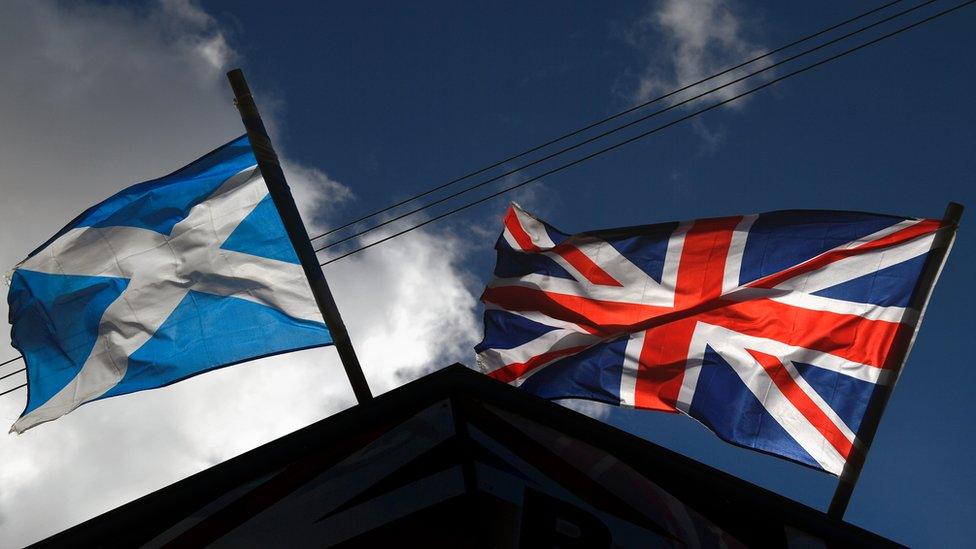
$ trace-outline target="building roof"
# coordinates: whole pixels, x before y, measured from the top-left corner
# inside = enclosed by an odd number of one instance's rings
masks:
[[[611,535],[614,541],[652,538],[668,545],[748,545],[783,546],[800,539],[821,539],[831,544],[894,545],[884,538],[556,404],[541,399],[455,364],[259,447],[44,540],[37,546],[235,545],[243,538],[259,545],[263,536],[291,536],[320,545],[368,546],[372,543],[424,531],[429,545],[460,545],[494,536],[489,546],[514,546],[519,539],[547,534],[533,523],[548,523],[552,509],[565,505],[568,520],[603,522],[598,536]],[[545,507],[533,504],[547,497]],[[542,516],[529,508],[546,509]]]

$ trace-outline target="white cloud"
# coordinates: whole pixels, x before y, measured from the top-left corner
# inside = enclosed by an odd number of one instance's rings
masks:
[[[464,244],[456,237],[446,232],[434,233],[415,231],[390,242],[349,257],[326,268],[327,279],[342,281],[342,291],[335,291],[337,303],[341,311],[351,311],[346,320],[362,362],[380,367],[366,368],[366,374],[374,393],[383,392],[441,366],[458,361],[471,362],[472,348],[480,335],[480,321],[476,316],[475,280],[462,270],[461,263],[464,256]],[[370,242],[394,232],[394,227],[369,235]]]
[[[648,62],[640,76],[634,91],[634,100],[644,101],[716,73],[763,53],[765,48],[750,39],[745,20],[734,11],[732,3],[718,0],[663,0],[652,9],[629,31],[628,40],[648,53]],[[759,64],[738,70],[687,92],[681,98],[687,97],[732,80],[759,68]],[[712,100],[730,98],[743,89],[742,85],[734,85],[711,94]]]
[[[291,161],[286,156],[281,159],[283,169],[294,199],[304,220],[311,237],[321,234],[329,227],[328,219],[336,213],[340,207],[347,204],[354,199],[353,193],[348,187],[333,179],[323,171]]]
[[[158,4],[161,14],[157,21],[164,29],[170,27],[176,38],[175,43],[207,62],[213,70],[220,72],[237,56],[228,44],[224,35],[219,29],[215,20],[202,9],[190,0],[161,0]]]
[[[635,102],[644,102],[710,76],[764,53],[767,48],[754,41],[754,23],[740,14],[733,3],[719,0],[664,0],[654,4],[651,9],[624,33],[626,41],[646,54],[646,62],[630,88],[629,99]],[[669,103],[676,103],[730,82],[760,68],[769,63],[768,59],[747,66],[693,87],[668,99]],[[728,99],[770,77],[770,71],[751,79],[725,87],[689,104],[690,108]],[[713,152],[720,144],[725,130],[711,130],[698,120],[692,129],[706,141],[702,152]],[[744,103],[741,99],[728,104],[733,108],[741,108]]]
[[[244,132],[223,73],[237,56],[215,21],[194,2],[171,0],[136,9],[122,5],[15,0],[0,3],[0,117],[5,129],[0,138],[0,271],[9,268],[83,209],[134,182],[161,176]],[[0,545],[21,547],[351,405],[353,396],[332,347],[300,352],[219,370],[171,386],[85,405],[67,416],[19,435],[0,436]],[[326,272],[374,392],[385,391],[434,367],[468,357],[480,331],[475,309],[474,283],[462,268],[465,250],[456,236],[444,231],[423,231],[331,265]],[[312,233],[330,225],[338,208],[352,199],[350,190],[317,168],[286,161],[284,166]],[[24,391],[0,397],[0,424],[10,425],[23,409]],[[265,117],[280,112],[280,101],[261,101]],[[5,341],[0,344],[0,360],[17,354]],[[0,391],[22,381],[17,375],[0,383]],[[0,317],[7,317],[6,303],[1,303]],[[272,118],[272,131],[283,134]]]

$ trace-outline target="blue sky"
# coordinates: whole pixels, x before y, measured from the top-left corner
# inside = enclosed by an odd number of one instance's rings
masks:
[[[634,24],[661,7],[645,2],[591,3],[570,7],[556,5],[427,3],[396,8],[337,6],[274,13],[237,3],[208,5],[216,17],[236,20],[244,34],[245,70],[252,81],[279,91],[287,98],[286,130],[279,138],[301,160],[325,166],[361,198],[349,214],[381,206],[631,105],[641,73],[656,56],[667,57],[660,30]],[[790,208],[848,209],[940,218],[948,200],[974,205],[974,108],[969,96],[976,67],[971,56],[976,40],[971,30],[976,12],[963,11],[750,97],[744,105],[701,117],[706,132],[718,136],[713,143],[687,123],[545,180],[527,206],[566,231]],[[969,396],[976,377],[965,358],[967,337],[974,329],[971,292],[966,287],[974,272],[974,234],[966,218],[957,243],[936,291],[912,357],[891,402],[847,516],[850,521],[909,544],[959,543],[975,534],[970,518],[975,510],[976,476],[970,466],[973,404]],[[688,419],[630,411],[612,411],[608,419],[615,425],[823,510],[836,483],[826,475],[726,446]],[[733,6],[743,39],[759,48],[774,47],[851,15],[868,5],[831,2],[799,6],[794,3],[738,3]],[[479,224],[501,201],[453,218],[454,230],[464,236],[466,223]],[[471,270],[485,279],[494,258],[489,251],[471,254]],[[629,33],[643,33],[637,45]]]
[[[140,6],[91,4],[71,12],[55,4],[31,20],[45,33],[71,27],[63,42],[96,31],[115,37],[79,41],[99,55],[63,54],[83,67],[116,62],[107,77],[124,84],[100,93],[127,105],[92,103],[120,122],[116,134],[87,118],[44,119],[44,134],[72,144],[87,133],[106,134],[78,155],[62,173],[115,183],[82,191],[60,182],[76,201],[56,200],[57,185],[31,196],[20,176],[0,180],[22,205],[52,205],[49,221],[31,226],[28,241],[2,257],[10,265],[84,207],[124,184],[162,174],[241,133],[221,71],[241,65],[272,124],[273,137],[299,177],[310,230],[335,225],[617,111],[698,71],[711,71],[851,16],[869,4],[733,2],[729,10],[704,1],[695,17],[675,17],[669,2],[559,3],[294,3],[270,9],[265,1],[209,1],[196,4],[178,1]],[[976,8],[968,8],[713,112],[531,185],[515,196],[527,208],[566,232],[791,208],[847,209],[939,218],[949,200],[976,207],[973,88]],[[974,448],[971,389],[976,383],[965,346],[976,327],[969,288],[976,266],[976,230],[965,215],[958,240],[932,300],[913,354],[892,398],[846,518],[854,523],[908,545],[962,545],[976,534],[976,474],[969,465]],[[370,380],[387,389],[453,359],[474,364],[469,342],[478,338],[478,311],[471,300],[487,282],[494,258],[491,248],[506,201],[499,199],[436,224],[406,245],[393,241],[326,268],[357,346],[402,346],[414,362],[381,375],[382,353],[361,350]],[[601,409],[610,423],[819,509],[825,509],[836,482],[830,476],[724,444],[690,419],[670,415]],[[252,432],[230,450],[199,452],[201,436],[180,440],[189,463],[138,487],[116,487],[91,510],[66,512],[56,523],[67,525],[335,411],[319,393],[316,407],[275,426]],[[435,312],[420,310],[426,300],[396,301],[406,326],[457,313],[461,345],[441,352],[442,339],[400,325],[391,340],[370,326],[386,326],[391,313],[346,280],[378,265],[388,269],[374,281],[388,292],[425,294],[444,284]],[[94,424],[109,425],[104,444],[137,444],[142,437],[111,433],[113,404],[98,403],[63,421],[77,438]],[[0,442],[0,455],[18,459],[35,444],[52,452],[64,444],[53,423],[25,442]],[[13,540],[31,540],[39,531],[0,500],[0,528],[14,524]],[[249,373],[221,372],[200,377],[231,381],[269,367],[258,365]],[[192,396],[192,387],[179,397],[153,396],[165,410]],[[0,104],[24,112],[24,98],[9,90]],[[39,111],[71,101],[55,94],[32,104]],[[190,49],[213,66],[177,63]],[[0,221],[7,250],[15,239],[13,221]],[[698,55],[681,48],[697,38],[709,46]],[[443,270],[411,270],[420,262],[444,262]],[[4,407],[4,420],[15,416],[20,403]],[[166,91],[153,90],[154,65]],[[423,277],[426,283],[409,287],[406,274]],[[180,114],[182,92],[195,109]],[[212,391],[216,381],[188,382]],[[61,464],[60,483],[74,478]],[[50,41],[25,52],[50,51]],[[43,466],[31,467],[31,474],[43,479]],[[110,165],[123,156],[128,167]]]

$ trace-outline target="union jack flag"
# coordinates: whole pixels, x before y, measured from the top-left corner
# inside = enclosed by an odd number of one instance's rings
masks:
[[[839,475],[855,447],[859,447],[858,430],[876,386],[891,384],[907,352],[921,314],[913,300],[926,259],[941,230],[954,230],[937,220],[837,211],[784,211],[616,229],[567,235],[512,204],[505,217],[493,279],[484,292],[485,336],[476,349],[479,366],[492,377],[549,399],[580,398],[643,409],[686,413],[731,443],[777,455]]]

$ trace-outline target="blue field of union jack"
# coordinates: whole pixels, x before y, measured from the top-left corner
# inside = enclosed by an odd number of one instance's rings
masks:
[[[839,475],[858,442],[856,435],[876,385],[892,383],[897,366],[905,357],[922,313],[911,305],[926,260],[940,231],[952,230],[937,220],[840,211],[784,211],[598,231],[567,235],[512,204],[505,217],[493,279],[481,297],[486,306],[484,339],[476,348],[479,366],[494,378],[517,385],[544,398],[582,398],[645,409],[685,413],[704,424],[726,441],[783,457]]]

